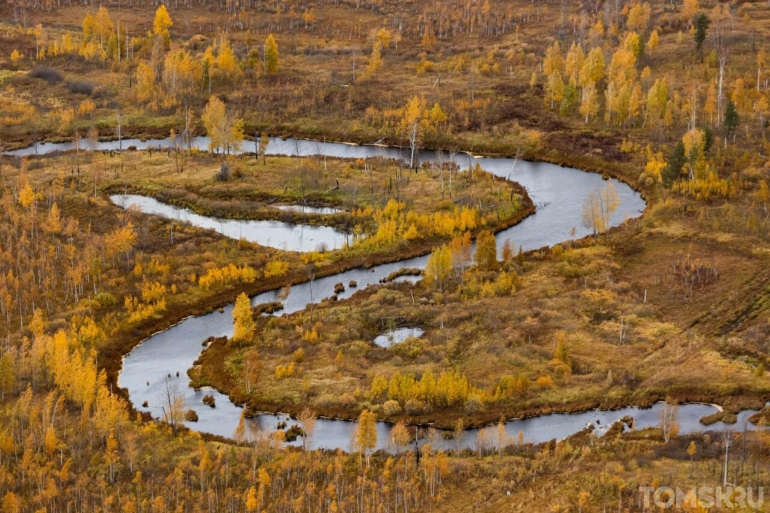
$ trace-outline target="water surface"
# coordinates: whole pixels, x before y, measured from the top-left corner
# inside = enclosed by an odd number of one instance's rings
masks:
[[[303,205],[272,205],[272,207],[280,210],[285,211],[309,214],[330,215],[345,212],[342,210],[331,207],[315,207]]]
[[[331,250],[342,248],[348,239],[347,235],[333,228],[324,226],[297,225],[278,221],[221,219],[199,215],[191,210],[163,203],[151,197],[129,194],[117,194],[109,196],[112,202],[124,208],[136,207],[144,213],[187,222],[201,228],[214,230],[223,235],[237,240],[242,238],[260,245],[288,251],[307,252],[324,249]]]
[[[403,327],[388,331],[376,337],[373,342],[380,347],[389,347],[396,343],[402,342],[410,337],[419,338],[424,334],[424,329],[413,327],[414,328],[407,327]]]

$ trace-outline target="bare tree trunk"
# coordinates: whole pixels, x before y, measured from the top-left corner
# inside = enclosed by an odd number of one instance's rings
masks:
[[[713,33],[713,43],[717,50],[719,66],[718,91],[717,98],[717,123],[723,123],[723,111],[722,107],[723,97],[723,82],[726,65],[728,57],[728,51],[724,44],[723,37],[723,27],[717,25]]]
[[[410,157],[410,168],[413,169],[415,168],[415,155],[417,143],[418,129],[418,123],[417,119],[412,126],[409,139],[410,141],[411,156]]]
[[[724,71],[726,64],[726,57],[720,54],[719,59],[719,77],[718,82],[717,105],[717,122],[718,124],[722,123],[723,114],[722,110],[723,92],[723,83]]]
[[[729,429],[725,428],[723,432],[723,439],[725,447],[725,454],[723,476],[723,486],[728,486],[728,475],[729,453],[729,449],[732,442],[732,433]]]
[[[120,109],[118,109],[117,112],[117,133],[119,144],[119,151],[122,151],[122,114]]]

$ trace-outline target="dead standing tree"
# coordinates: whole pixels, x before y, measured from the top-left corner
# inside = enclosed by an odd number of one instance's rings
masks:
[[[679,406],[668,397],[659,414],[660,426],[666,444],[671,438],[675,438],[678,434],[679,430],[678,416]]]
[[[695,289],[703,287],[717,282],[720,277],[719,269],[713,260],[706,260],[702,258],[694,259],[689,255],[681,257],[670,264],[668,271],[669,276],[674,280],[674,289],[673,294],[677,295],[681,295],[683,303],[692,299]]]
[[[165,380],[165,385],[160,397],[162,404],[163,420],[171,426],[173,432],[176,434],[180,425],[184,417],[185,407],[185,400],[183,392],[179,388],[178,381],[170,381],[168,377]]]

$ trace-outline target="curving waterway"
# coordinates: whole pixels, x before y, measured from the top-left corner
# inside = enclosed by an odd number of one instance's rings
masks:
[[[185,393],[187,404],[198,412],[199,422],[188,424],[192,429],[228,437],[232,435],[238,424],[242,409],[229,401],[228,397],[213,390],[192,390],[186,373],[203,349],[202,342],[209,337],[232,336],[232,304],[206,315],[189,317],[176,325],[145,340],[124,358],[119,384],[128,390],[136,409],[150,411],[154,417],[161,417],[161,397],[167,379],[177,384]],[[583,201],[589,193],[605,186],[606,181],[598,174],[552,164],[501,158],[476,157],[459,152],[453,158],[463,171],[478,163],[485,171],[520,183],[538,207],[537,212],[520,223],[497,234],[498,248],[508,239],[516,249],[532,250],[590,234],[581,221]],[[554,414],[508,421],[505,425],[507,435],[515,440],[521,434],[525,442],[538,443],[567,437],[592,424],[600,433],[622,417],[631,415],[637,429],[659,424],[659,411],[663,404],[659,403],[648,409],[631,407],[613,411],[592,411],[576,414]],[[295,285],[284,302],[283,315],[305,309],[312,293],[315,302],[333,295],[334,284],[355,280],[360,288],[378,283],[380,279],[401,268],[424,268],[428,259],[424,256],[378,266],[371,269],[354,269],[307,283]],[[364,146],[294,139],[271,138],[267,153],[294,156],[322,155],[340,158],[371,158],[406,159],[405,149],[370,145]],[[319,418],[310,444],[311,448],[348,449],[355,422]],[[645,206],[641,196],[625,184],[611,178],[621,202],[611,219],[612,227],[642,214]],[[680,405],[679,414],[680,434],[704,430],[698,419],[716,411],[715,407],[702,404]],[[440,436],[430,442],[437,448],[476,448],[478,429],[465,430],[461,440],[444,440]],[[227,220],[228,229],[217,230],[227,236],[239,238],[246,232],[263,238],[260,227],[253,228],[254,221]],[[44,144],[6,153],[17,156],[42,154],[75,149],[71,143]],[[277,423],[284,420],[291,426],[294,422],[284,415],[262,414],[249,421],[265,433],[275,431]],[[149,198],[132,197],[132,202],[145,212],[175,217],[177,212],[169,214],[169,207]],[[123,149],[133,146],[137,149],[166,148],[170,146],[170,139],[145,141],[125,140],[120,143]],[[302,245],[291,244],[293,225],[270,233],[269,239],[285,243],[284,248],[302,251]],[[217,229],[224,221],[186,213],[184,219],[198,226]],[[390,449],[390,424],[381,421],[377,424],[379,448]],[[278,291],[270,291],[251,297],[252,305],[278,301]],[[418,156],[420,162],[447,161],[450,156],[424,150]],[[97,150],[118,150],[118,142],[98,142]],[[205,394],[215,395],[216,408],[209,408],[200,401]],[[754,412],[746,411],[739,415],[738,425],[756,429],[745,420]],[[191,142],[195,148],[208,148],[208,138],[198,137]],[[341,299],[351,296],[357,289],[348,289],[337,295]],[[242,151],[254,152],[253,144],[245,143]],[[413,282],[417,277],[404,277]]]
[[[286,251],[309,252],[321,249],[330,250],[340,249],[350,242],[350,237],[344,233],[327,226],[315,226],[263,220],[238,220],[214,218],[200,215],[188,209],[165,204],[153,198],[134,194],[116,194],[110,196],[110,200],[123,208],[138,208],[144,213],[187,222],[198,227],[214,230],[223,235],[237,240],[242,239],[262,245]]]

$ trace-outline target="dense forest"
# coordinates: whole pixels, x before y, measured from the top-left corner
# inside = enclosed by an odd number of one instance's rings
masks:
[[[770,6],[767,2],[542,0],[402,2],[392,0],[4,1],[0,5],[0,510],[7,512],[172,512],[662,511],[643,490],[729,486],[723,504],[690,495],[669,508],[675,511],[763,510],[755,492],[768,484],[770,366],[770,172],[767,133],[770,122]],[[122,379],[128,360],[153,336],[205,314],[224,315],[228,330],[184,341],[147,365],[145,402]],[[615,422],[576,424],[553,440],[514,428],[560,413],[632,411]],[[172,359],[191,341],[201,353],[189,366],[152,375],[153,364]],[[331,445],[328,425],[348,426],[349,438]],[[558,202],[544,201],[547,179],[563,185]],[[233,430],[220,431],[229,410],[228,399],[238,406]],[[532,233],[538,244],[504,234]],[[574,175],[592,186],[581,191]]]

